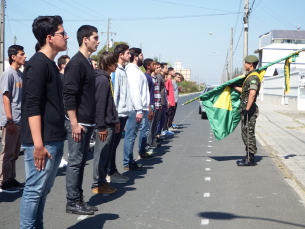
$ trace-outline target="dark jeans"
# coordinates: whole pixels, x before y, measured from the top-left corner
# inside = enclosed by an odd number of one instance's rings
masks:
[[[175,106],[169,108],[168,115],[169,113],[168,123],[168,127],[171,127],[173,122],[177,107],[177,103],[175,103]]]
[[[110,176],[117,171],[116,162],[116,150],[121,140],[122,136],[122,134],[124,130],[128,117],[128,116],[126,117],[119,117],[120,123],[120,131],[119,133],[115,133],[114,141],[114,145],[112,149],[111,158],[108,169],[108,175]]]
[[[65,121],[68,137],[68,152],[69,150],[68,164],[66,170],[66,183],[67,195],[66,197],[69,204],[80,200],[83,194],[82,186],[83,178],[85,163],[86,163],[90,140],[94,127],[83,126],[85,130],[81,134],[81,141],[76,143],[72,137],[71,122],[68,120]]]
[[[161,117],[159,122],[158,125],[157,131],[157,135],[160,135],[162,130],[163,125],[164,125],[166,114],[167,109],[167,105],[163,105],[162,108],[163,106],[162,112],[160,116]]]
[[[106,179],[107,171],[111,158],[111,154],[113,150],[115,133],[115,126],[110,126],[112,127],[107,127],[108,133],[108,134],[105,141],[101,141],[99,137],[99,130],[97,129],[95,130],[96,134],[96,139],[94,153],[93,175],[93,178],[92,189],[102,185],[102,184],[106,182]]]
[[[150,130],[147,137],[147,143],[146,150],[151,150],[149,149],[153,148],[153,144],[154,142],[157,129],[158,121],[160,120],[161,110],[162,109],[158,109],[154,111],[154,116],[150,122]]]

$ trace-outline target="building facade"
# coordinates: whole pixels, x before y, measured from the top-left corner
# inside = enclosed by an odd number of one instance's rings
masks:
[[[188,81],[190,81],[191,73],[191,69],[184,69],[182,66],[182,62],[180,61],[176,61],[175,64],[174,68],[175,72],[177,72],[183,75],[185,80]]]

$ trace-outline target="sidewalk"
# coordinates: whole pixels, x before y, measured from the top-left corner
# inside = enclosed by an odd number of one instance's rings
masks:
[[[305,111],[292,110],[285,106],[276,105],[258,101],[257,105],[259,106],[259,115],[256,126],[256,135],[259,142],[267,151],[274,160],[277,165],[290,185],[294,186],[296,190],[301,196],[305,197]]]

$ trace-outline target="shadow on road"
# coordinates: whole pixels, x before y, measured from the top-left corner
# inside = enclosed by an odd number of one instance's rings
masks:
[[[117,214],[104,213],[104,214],[95,215],[94,217],[89,217],[81,221],[80,221],[74,225],[67,228],[68,229],[76,229],[93,228],[103,228],[104,225],[106,221],[113,220],[115,220],[119,218],[119,215]]]
[[[293,226],[305,228],[305,225],[298,224],[279,220],[265,218],[259,217],[243,216],[235,215],[230,213],[220,212],[202,212],[197,215],[203,218],[217,220],[224,220],[243,219],[247,219],[260,220],[269,221],[281,224],[284,224],[288,226],[288,225]]]

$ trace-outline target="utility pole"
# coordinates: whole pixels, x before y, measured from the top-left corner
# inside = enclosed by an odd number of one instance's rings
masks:
[[[230,52],[230,57],[231,55],[230,60],[230,79],[232,79],[233,75],[233,28],[231,28],[231,37]]]
[[[5,34],[4,25],[4,16],[5,0],[1,0],[1,17],[0,34],[0,75],[1,77],[4,70],[4,32]]]
[[[226,63],[226,69],[225,67],[226,71],[225,69],[226,73],[225,72],[226,76],[225,82],[226,81],[230,80],[229,79],[228,74],[228,51],[227,49]]]
[[[16,36],[14,36],[14,45],[16,45],[16,40],[17,40]]]
[[[114,32],[109,32],[110,28],[110,19],[112,18],[108,18],[108,22],[107,31],[108,32],[101,32],[102,35],[105,33],[107,34],[107,38],[106,51],[110,50],[109,49],[109,34],[114,35],[112,34],[116,35],[116,33]]]
[[[142,43],[140,43],[140,49],[142,49]]]
[[[249,22],[248,18],[249,14],[249,0],[245,0],[245,5],[244,10],[245,8],[245,14],[243,19],[244,23],[244,42],[243,59],[243,63],[245,58],[248,54],[248,32]],[[244,71],[244,75],[246,73],[245,69]]]

